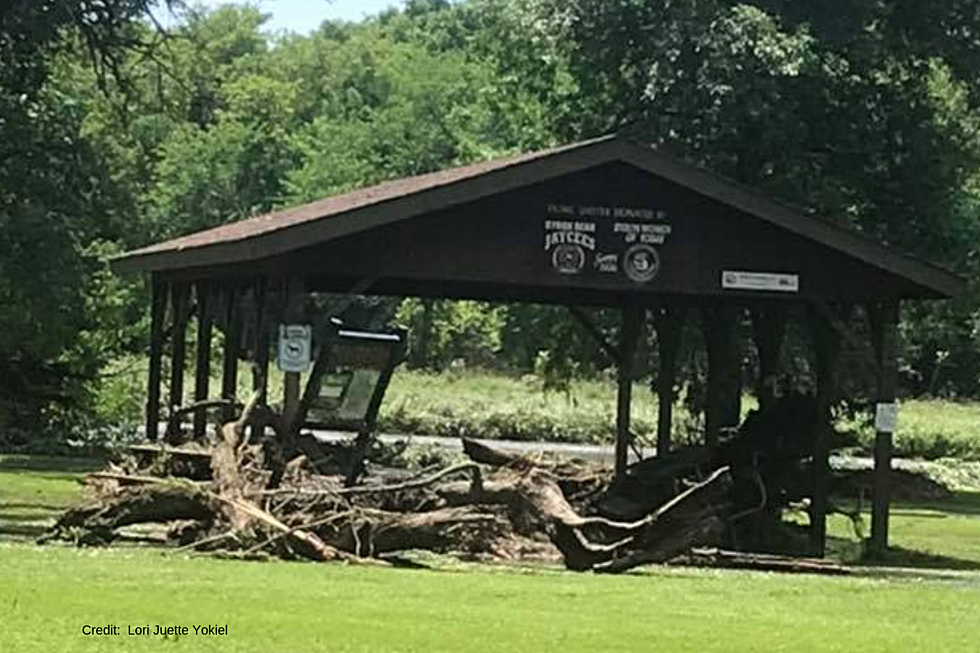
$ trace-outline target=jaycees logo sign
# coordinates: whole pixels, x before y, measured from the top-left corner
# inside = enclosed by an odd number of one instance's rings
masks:
[[[558,274],[573,275],[618,276],[636,284],[647,284],[657,276],[661,267],[661,258],[657,248],[665,243],[672,232],[664,211],[646,208],[591,206],[552,204],[547,207],[548,218],[544,223],[544,245],[548,266]]]
[[[585,269],[586,262],[589,257],[588,253],[595,251],[595,239],[594,234],[596,227],[595,223],[558,220],[548,220],[545,224],[546,233],[545,240],[545,250],[549,252],[553,269],[563,274],[578,274]]]

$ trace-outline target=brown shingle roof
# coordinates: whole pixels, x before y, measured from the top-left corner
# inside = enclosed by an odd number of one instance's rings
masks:
[[[661,153],[650,146],[611,136],[588,141],[388,182],[284,210],[277,211],[170,240],[123,254],[112,262],[118,271],[163,271],[255,261],[393,222],[615,161],[628,163],[687,189],[908,280],[928,290],[927,296],[951,296],[962,292],[964,281],[943,269],[905,255],[859,235],[779,203],[755,191]]]
[[[297,206],[264,214],[179,237],[125,253],[118,260],[126,260],[164,252],[173,252],[230,242],[245,240],[312,221],[328,218],[380,203],[440,187],[563,152],[610,140],[611,136],[589,141],[513,156],[386,182]]]

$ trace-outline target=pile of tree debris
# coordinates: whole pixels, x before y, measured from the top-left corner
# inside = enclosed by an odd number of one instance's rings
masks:
[[[135,448],[123,461],[89,477],[90,501],[65,513],[45,539],[67,539],[84,544],[109,544],[133,524],[166,524],[168,541],[182,549],[324,561],[378,561],[403,551],[420,549],[478,559],[521,559],[560,556],[568,569],[612,573],[679,558],[694,564],[759,566],[717,547],[753,548],[793,495],[789,483],[807,452],[796,443],[759,445],[757,432],[747,428],[719,451],[691,447],[636,464],[616,482],[607,470],[577,462],[546,462],[509,454],[472,440],[462,441],[467,461],[414,474],[401,470],[365,468],[363,460],[348,448],[326,445],[279,427],[280,417],[252,400],[237,421],[223,424],[210,444]],[[770,556],[761,559],[761,567],[808,571],[840,568],[817,561],[791,561]]]

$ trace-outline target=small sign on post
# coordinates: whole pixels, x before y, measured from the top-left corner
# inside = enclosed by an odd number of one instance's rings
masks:
[[[306,372],[310,367],[312,356],[312,329],[311,325],[281,324],[279,328],[278,359],[278,366],[281,371],[289,373],[299,373]]]
[[[897,427],[898,411],[898,404],[894,402],[890,403],[879,403],[876,405],[875,426],[876,431],[880,433],[894,433]]]
[[[795,293],[799,292],[799,276],[795,274],[764,272],[741,271],[723,270],[721,280],[723,289],[736,290]]]

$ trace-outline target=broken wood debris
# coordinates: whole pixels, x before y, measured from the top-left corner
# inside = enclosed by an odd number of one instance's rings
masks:
[[[788,495],[783,488],[766,488],[773,476],[757,458],[731,442],[718,456],[699,449],[679,449],[662,458],[635,464],[624,478],[614,482],[611,471],[578,462],[559,462],[514,455],[468,438],[461,443],[468,460],[411,475],[402,470],[387,470],[369,464],[364,474],[354,474],[338,460],[333,473],[325,473],[336,450],[296,433],[284,438],[283,420],[255,396],[242,407],[240,417],[213,430],[209,446],[189,442],[178,448],[136,448],[109,469],[88,475],[89,501],[65,513],[45,539],[68,539],[81,544],[110,544],[133,524],[161,524],[169,528],[168,540],[176,549],[249,556],[262,553],[283,558],[380,564],[391,554],[420,549],[474,559],[560,558],[569,570],[620,573],[642,565],[678,560],[684,563],[837,574],[839,568],[812,561],[727,551],[743,520],[771,514],[770,497]],[[167,461],[174,457],[209,464],[207,478],[177,475]],[[357,457],[348,455],[347,464],[357,464]]]

